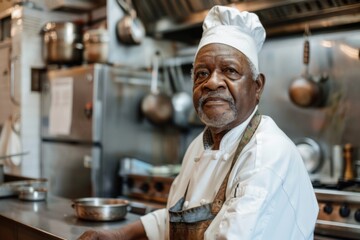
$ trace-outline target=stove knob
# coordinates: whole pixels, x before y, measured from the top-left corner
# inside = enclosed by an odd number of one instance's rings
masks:
[[[143,183],[140,187],[141,190],[145,193],[147,193],[150,189],[150,187],[148,183]]]
[[[130,189],[134,187],[134,179],[130,178],[128,178],[126,182],[126,183],[128,187],[129,189],[130,187]]]
[[[350,208],[345,204],[341,206],[339,210],[339,213],[341,217],[345,218],[349,216],[350,214]]]
[[[154,186],[155,188],[158,192],[162,192],[164,189],[164,184],[160,182],[156,182]]]
[[[357,210],[354,215],[356,221],[359,222],[360,222],[360,209],[357,209]]]
[[[324,207],[323,206],[323,211],[329,215],[332,213],[333,209],[332,205],[330,203],[326,203]]]

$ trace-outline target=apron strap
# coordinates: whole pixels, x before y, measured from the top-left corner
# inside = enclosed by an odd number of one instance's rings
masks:
[[[250,122],[247,126],[242,137],[233,157],[231,166],[228,172],[221,185],[219,190],[216,195],[211,208],[212,214],[216,215],[220,210],[226,198],[226,190],[229,177],[232,170],[236,162],[239,157],[241,152],[250,140],[254,134],[261,121],[261,116],[257,110],[255,114],[253,117]]]

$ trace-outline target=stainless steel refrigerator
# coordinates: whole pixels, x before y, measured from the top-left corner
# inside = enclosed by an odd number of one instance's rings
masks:
[[[41,162],[42,176],[49,180],[49,190],[52,194],[69,198],[73,198],[93,196],[117,196],[121,194],[121,183],[118,178],[119,160],[124,155],[150,155],[153,150],[150,143],[150,150],[145,146],[139,150],[139,141],[137,137],[137,131],[143,141],[151,141],[153,133],[150,126],[142,123],[138,115],[137,106],[143,95],[148,91],[151,74],[147,72],[129,70],[101,64],[96,64],[49,71],[42,87],[41,102]],[[145,151],[149,154],[140,154]]]

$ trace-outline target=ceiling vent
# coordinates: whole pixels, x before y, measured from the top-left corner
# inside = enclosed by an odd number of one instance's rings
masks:
[[[259,17],[266,29],[268,36],[286,35],[294,33],[302,33],[306,27],[316,30],[353,25],[360,22],[360,4],[359,0],[276,0],[201,0],[194,1],[190,0],[149,0],[145,1],[141,0],[133,0],[134,7],[137,11],[139,17],[143,20],[146,25],[147,33],[156,37],[189,42],[197,42],[201,35],[201,24],[209,9],[215,5],[230,5],[242,10],[255,12]]]

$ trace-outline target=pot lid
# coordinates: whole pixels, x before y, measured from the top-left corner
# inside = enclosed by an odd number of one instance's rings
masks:
[[[308,173],[313,173],[317,172],[320,168],[322,164],[322,152],[320,146],[317,142],[310,138],[302,138],[295,141],[296,145],[297,148],[302,158]]]

